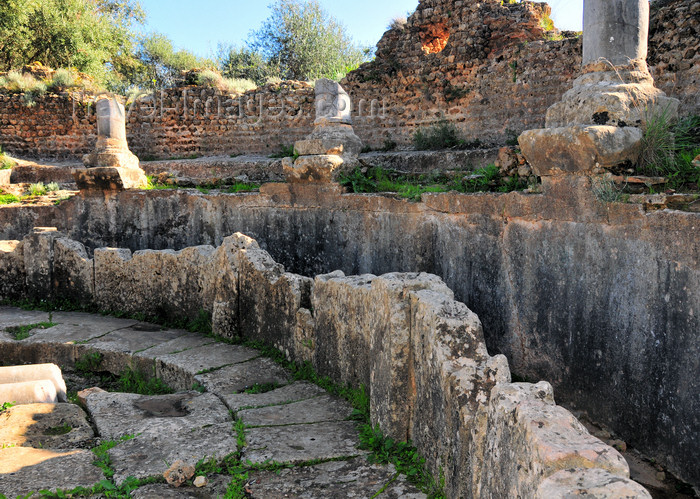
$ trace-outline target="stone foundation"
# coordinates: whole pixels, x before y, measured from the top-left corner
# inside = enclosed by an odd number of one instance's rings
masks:
[[[550,384],[511,383],[506,357],[488,355],[479,318],[459,301],[437,276],[418,274],[367,275],[346,277],[340,272],[311,279],[288,273],[252,240],[238,233],[226,238],[220,247],[189,248],[180,252],[148,250],[131,255],[129,250],[96,249],[94,259],[86,260],[84,248],[54,231],[41,231],[15,245],[15,250],[2,255],[1,261],[24,261],[24,268],[40,265],[76,285],[72,292],[65,292],[61,298],[82,298],[84,305],[94,304],[105,310],[118,310],[157,315],[178,310],[179,316],[193,318],[196,306],[213,313],[214,335],[261,340],[283,350],[290,360],[310,360],[318,372],[355,387],[366,386],[370,394],[371,424],[378,424],[387,435],[413,440],[434,476],[444,476],[447,497],[545,497],[554,486],[563,497],[581,489],[583,481],[568,477],[596,473],[609,481],[587,480],[600,489],[598,497],[615,497],[622,490],[626,497],[649,498],[647,491],[629,479],[629,469],[621,454],[590,435],[570,413],[554,404]],[[30,272],[23,272],[18,264],[16,286],[39,285]],[[58,281],[42,280],[44,296],[56,295]],[[23,258],[14,256],[17,249],[32,243],[39,250]],[[222,299],[235,304],[222,315]],[[23,356],[20,344],[9,356]],[[84,279],[91,266],[94,279]]]

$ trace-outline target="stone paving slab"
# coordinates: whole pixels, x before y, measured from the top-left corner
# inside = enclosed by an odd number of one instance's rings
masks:
[[[195,376],[195,380],[205,386],[208,391],[216,393],[224,398],[228,395],[240,392],[257,384],[275,383],[283,386],[291,381],[291,376],[287,371],[270,359],[261,357],[244,363],[230,366],[208,373]]]
[[[0,446],[6,446],[11,445],[49,449],[73,449],[89,445],[94,438],[94,431],[87,421],[85,412],[77,405],[68,403],[52,404],[39,403],[14,406],[0,413]]]
[[[325,394],[325,390],[314,384],[301,381],[269,391],[265,393],[256,394],[240,393],[230,394],[222,396],[223,401],[232,411],[236,412],[245,408],[257,408],[283,404],[305,400]]]
[[[131,499],[206,499],[224,497],[227,487],[231,480],[231,476],[221,475],[208,476],[208,483],[205,487],[199,488],[191,486],[184,486],[176,488],[166,484],[155,484],[144,486],[131,493]]]
[[[117,330],[89,341],[85,344],[86,348],[93,348],[105,354],[101,368],[113,373],[119,373],[128,367],[132,366],[132,355],[136,352],[145,350],[177,338],[188,333],[182,330],[162,329],[157,326],[150,326],[147,330],[142,323],[133,326]],[[137,363],[133,367],[148,372],[152,372],[154,365],[151,360],[146,364]]]
[[[24,341],[30,343],[56,342],[61,343],[73,342],[80,343],[99,337],[111,332],[133,326],[138,321],[80,313],[55,312],[52,317],[52,321],[58,325],[51,328],[37,331]]]
[[[219,342],[187,350],[177,353],[157,357],[162,362],[179,368],[194,375],[204,371],[247,361],[260,356],[260,352],[253,349],[241,346],[227,344]]]
[[[242,420],[246,426],[275,426],[295,424],[304,424],[347,420],[353,412],[353,408],[347,401],[328,395],[323,395],[318,397],[293,403],[262,408],[243,410],[237,413],[237,418]]]
[[[324,460],[365,454],[357,449],[359,442],[357,423],[348,421],[312,424],[254,428],[246,430],[246,446],[243,452],[243,461],[249,460],[256,464],[268,462],[287,463],[297,463],[320,459]]]
[[[26,325],[49,321],[49,313],[41,311],[27,311],[17,308],[2,306],[0,306],[0,330],[9,327]]]
[[[213,457],[220,461],[226,456],[237,451],[237,438],[233,431],[233,422],[212,424],[189,428],[166,429],[161,426],[156,426],[146,429],[134,439],[123,442],[109,450],[111,465],[115,471],[114,480],[119,485],[130,476],[141,478],[160,476],[177,460],[182,460],[194,466],[199,460]]]
[[[423,499],[427,497],[403,477],[396,477],[395,467],[369,464],[363,457],[344,461],[333,461],[307,467],[284,469],[278,472],[267,471],[253,472],[249,475],[248,488],[252,498],[280,499],[294,497],[302,497],[306,499],[349,498],[366,498],[375,497],[383,499]],[[388,487],[380,494],[376,495],[384,486]]]
[[[170,395],[148,396],[134,394],[105,392],[92,394],[87,400],[87,408],[101,437],[111,439],[123,436],[156,431],[164,435],[173,435],[189,432],[207,425],[222,423],[231,424],[231,418],[227,408],[215,395],[207,393],[183,392]]]
[[[181,330],[184,334],[176,338],[142,351],[135,353],[135,356],[144,357],[149,359],[153,359],[164,356],[181,352],[195,348],[213,344],[218,344],[215,339],[197,334]]]
[[[0,493],[4,494],[9,498],[13,498],[43,489],[54,490],[61,488],[69,490],[80,486],[85,487],[90,487],[104,478],[102,470],[92,464],[95,459],[94,453],[87,450],[59,450],[37,449],[26,447],[8,447],[0,450]]]

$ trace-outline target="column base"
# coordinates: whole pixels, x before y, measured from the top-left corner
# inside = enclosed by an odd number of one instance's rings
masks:
[[[80,190],[89,190],[118,191],[128,189],[138,189],[148,186],[148,180],[144,172],[141,168],[113,167],[94,167],[88,168],[74,169],[72,173]]]

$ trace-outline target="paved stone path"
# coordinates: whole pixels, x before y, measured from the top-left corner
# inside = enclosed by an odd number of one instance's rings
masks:
[[[97,352],[104,355],[99,369],[117,373],[129,366],[154,373],[179,392],[170,395],[152,396],[104,392],[91,393],[85,404],[92,426],[80,406],[69,404],[38,404],[15,406],[0,414],[0,493],[12,498],[42,489],[72,489],[79,486],[89,487],[105,478],[101,469],[92,464],[96,457],[89,449],[101,441],[120,441],[108,451],[115,484],[121,485],[129,476],[140,478],[159,476],[178,458],[192,464],[204,458],[220,459],[239,451],[242,462],[266,466],[275,463],[290,463],[296,466],[274,471],[250,471],[245,486],[247,497],[264,498],[302,497],[307,498],[419,498],[426,497],[395,472],[394,467],[369,464],[359,445],[357,424],[349,419],[353,408],[344,400],[331,396],[313,383],[294,381],[289,373],[254,349],[221,343],[202,335],[123,319],[80,313],[27,311],[0,306],[0,363],[54,362],[69,365],[84,355]],[[186,487],[176,488],[160,483],[142,486],[131,494],[135,498],[172,498],[223,497],[232,477],[225,475],[210,475],[208,485],[202,488]],[[50,321],[57,324],[49,329],[34,329],[27,339],[16,341],[5,328]],[[243,393],[248,387],[269,384],[279,387],[265,393]],[[243,434],[238,433],[243,422]]]

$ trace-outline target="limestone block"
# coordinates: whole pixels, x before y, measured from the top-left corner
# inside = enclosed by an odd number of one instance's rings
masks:
[[[678,114],[679,101],[668,97],[660,90],[654,87],[653,80],[649,74],[644,72],[626,72],[621,80],[621,72],[607,71],[584,74],[575,80],[573,88],[566,92],[561,101],[551,106],[546,112],[546,128],[552,128],[579,125],[642,126],[653,116],[663,113],[671,118]]]
[[[629,469],[626,462],[618,452],[589,434],[583,426],[566,410],[554,404],[551,386],[544,381],[534,385],[527,383],[499,384],[492,391],[489,403],[480,410],[487,413],[484,419],[479,419],[483,425],[475,428],[475,438],[483,439],[483,454],[473,462],[472,475],[476,483],[475,495],[487,491],[497,497],[511,497],[515,494],[525,497],[534,497],[541,482],[550,476],[562,470],[580,468],[601,468],[623,479],[629,477]]]
[[[242,249],[259,249],[257,242],[253,239],[240,233],[236,233],[224,239],[221,245],[215,251],[212,262],[213,268],[217,270],[217,278],[214,284],[213,291],[212,320],[212,330],[214,334],[221,337],[233,339],[239,337],[238,318],[238,295],[239,263],[238,252]]]
[[[291,158],[285,158],[282,164],[284,173],[287,181],[291,183],[310,182],[315,182],[328,183],[334,181],[334,174],[340,167],[344,161],[340,156],[330,155],[318,155],[314,156],[301,156],[292,163]]]
[[[15,300],[25,297],[26,277],[24,262],[24,250],[22,241],[12,240],[4,240],[0,242],[0,273],[3,277],[0,280],[0,301],[5,300]]]
[[[413,380],[415,387],[415,400],[410,417],[410,436],[421,450],[430,471],[435,474],[444,473],[446,494],[450,497],[470,496],[469,482],[464,479],[464,470],[470,468],[474,455],[469,449],[479,410],[488,400],[491,389],[498,383],[509,381],[510,375],[506,359],[502,356],[490,357],[486,351],[481,324],[477,316],[461,303],[454,301],[450,291],[428,289],[411,292],[411,320],[410,327],[414,359]]]
[[[579,125],[561,128],[529,130],[520,135],[518,140],[523,154],[532,167],[535,174],[539,176],[546,176],[567,173],[584,173],[600,167],[604,168],[613,167],[626,162],[636,163],[641,150],[642,130],[633,127],[593,126]]]
[[[7,186],[11,184],[11,178],[13,169],[11,168],[9,169],[0,170],[0,186]]]
[[[130,250],[120,249],[100,248],[95,250],[95,295],[98,304],[102,309],[144,313],[149,316],[191,319],[197,317],[201,310],[211,311],[216,283],[220,277],[219,269],[216,265],[214,255],[215,249],[210,246],[188,247],[180,251],[166,250],[161,251],[147,250],[137,251],[132,256]]]
[[[339,140],[325,139],[307,139],[295,142],[294,147],[295,152],[300,156],[321,155],[333,155],[342,156],[344,149],[343,143]]]
[[[55,385],[51,380],[38,380],[36,381],[30,381],[0,384],[0,405],[4,403],[24,404],[45,403],[56,404],[58,400]]]
[[[297,311],[301,308],[310,308],[310,296],[312,279],[298,275],[284,272],[284,267],[274,261],[268,253],[259,249],[240,249],[239,254],[239,313],[240,334],[245,338],[262,341],[274,346],[289,355],[294,345],[294,335]]]
[[[340,144],[343,147],[340,155],[347,159],[356,157],[361,151],[363,147],[362,141],[354,132],[352,126],[343,124],[332,124],[328,125],[317,125],[306,141],[301,141],[295,144],[295,150],[299,143],[302,150],[306,150],[307,154],[339,154],[331,151],[338,149]],[[314,151],[322,151],[326,148],[326,152],[311,152]],[[308,144],[300,144],[300,142],[305,142]],[[299,155],[304,155],[301,151]],[[316,141],[321,141],[320,144]]]
[[[7,383],[14,383],[43,380],[50,380],[53,384],[58,398],[60,402],[67,402],[66,385],[63,379],[61,370],[56,364],[35,364],[31,365],[11,366],[0,367],[0,384]]]
[[[81,304],[90,304],[94,302],[94,260],[89,258],[83,244],[67,238],[57,238],[54,243],[54,259],[53,288],[56,296]]]
[[[606,470],[593,468],[591,469],[580,469],[562,470],[552,475],[542,482],[537,490],[536,499],[548,499],[583,496],[598,499],[650,499],[651,495],[644,487],[630,479],[620,477]]]
[[[54,240],[65,236],[55,228],[49,227],[35,227],[32,233],[26,236],[23,241],[24,263],[26,274],[26,297],[30,299],[51,299],[52,293],[54,246]]]
[[[73,169],[73,175],[80,191],[111,191],[129,189],[136,189],[145,187],[148,181],[142,169],[135,167],[100,166],[91,168]]]

